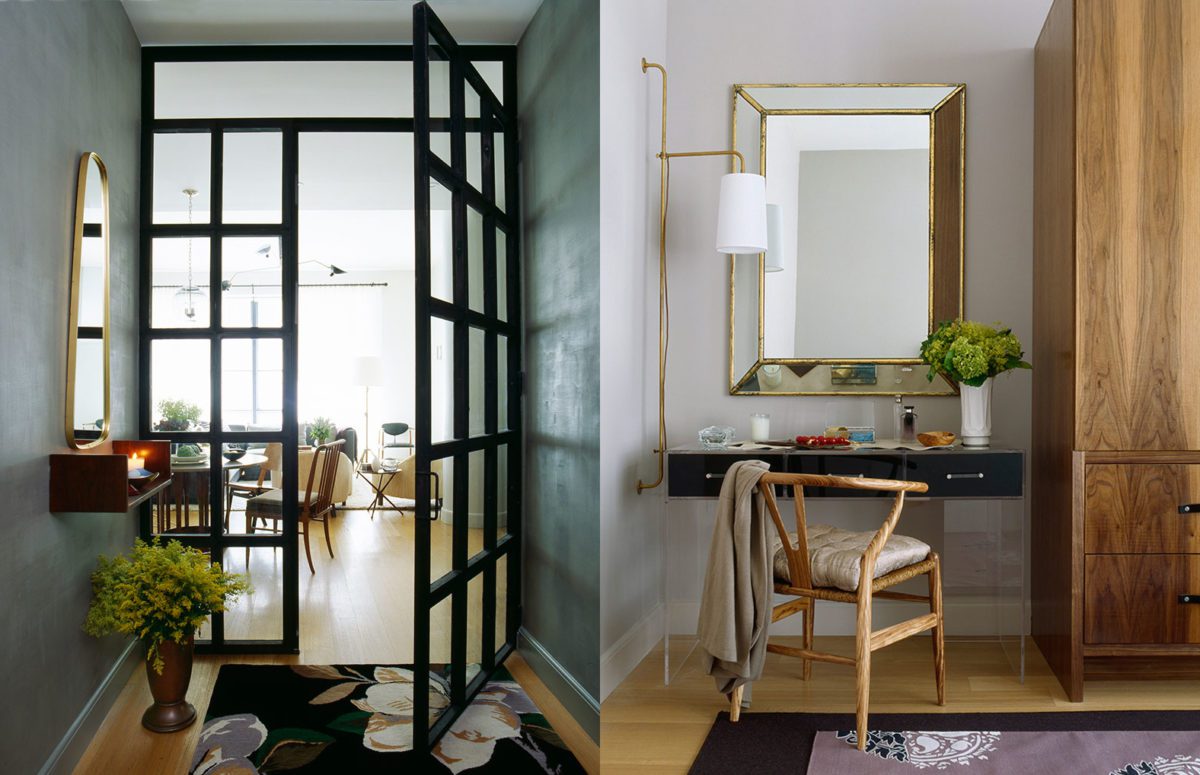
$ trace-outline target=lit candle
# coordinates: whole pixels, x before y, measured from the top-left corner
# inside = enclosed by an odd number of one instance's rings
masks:
[[[751,440],[757,442],[764,442],[770,440],[770,415],[761,413],[751,414]]]
[[[144,468],[145,464],[145,458],[140,456],[136,453],[131,453],[129,457],[128,466],[128,470],[135,470]]]

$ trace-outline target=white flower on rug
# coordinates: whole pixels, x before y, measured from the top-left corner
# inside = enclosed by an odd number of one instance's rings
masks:
[[[1001,732],[971,731],[923,731],[889,732],[869,731],[866,747],[866,753],[885,759],[904,762],[916,769],[934,769],[943,770],[953,766],[969,766],[972,761],[988,759],[987,753],[995,751],[995,744],[1000,738]],[[857,747],[857,734],[853,731],[837,733],[837,738],[844,741],[849,745]]]
[[[520,735],[521,721],[519,715],[504,702],[510,695],[509,690],[497,682],[485,687],[459,717],[434,748],[432,754],[454,774],[486,764],[491,758],[498,739],[513,738]]]
[[[189,774],[196,775],[256,775],[259,771],[249,758],[267,738],[267,728],[254,714],[238,714],[209,720],[203,727],[193,757]]]
[[[412,750],[412,717],[414,692],[413,671],[405,668],[387,667],[377,667],[373,676],[376,683],[368,687],[365,698],[351,700],[352,704],[360,710],[373,713],[367,722],[363,743],[366,748],[380,752],[401,752]],[[431,676],[429,695],[429,707],[432,719],[449,705],[449,697],[445,686]]]

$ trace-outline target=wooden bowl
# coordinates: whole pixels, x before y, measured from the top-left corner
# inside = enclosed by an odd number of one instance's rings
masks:
[[[956,434],[948,431],[933,431],[918,434],[918,439],[920,443],[927,447],[947,446],[954,443],[956,439]]]

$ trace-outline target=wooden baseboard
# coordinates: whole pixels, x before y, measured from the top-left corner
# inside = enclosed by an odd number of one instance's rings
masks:
[[[115,663],[52,752],[39,771],[39,775],[68,775],[73,772],[116,699],[127,683],[130,675],[142,662],[141,641],[133,640]]]
[[[600,704],[557,660],[538,640],[522,627],[518,633],[518,651],[535,673],[593,740],[598,742],[600,733]]]

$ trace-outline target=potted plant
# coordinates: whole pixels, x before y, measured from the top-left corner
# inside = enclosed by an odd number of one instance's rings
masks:
[[[158,403],[158,411],[162,418],[153,428],[157,431],[187,431],[200,420],[201,410],[199,406],[182,400],[164,399]]]
[[[128,555],[109,558],[102,555],[92,578],[93,596],[84,627],[89,634],[99,637],[115,632],[135,636],[147,643],[147,674],[154,703],[143,715],[142,724],[155,732],[172,732],[189,726],[195,720],[195,708],[185,700],[191,673],[195,632],[211,613],[226,610],[226,603],[251,589],[245,575],[227,573],[199,549],[185,547],[175,539],[163,546],[156,537],[150,545],[138,539]]]
[[[318,417],[309,423],[308,428],[309,434],[313,442],[318,446],[325,444],[335,436],[335,427],[331,420],[325,417]]]
[[[959,385],[962,411],[962,442],[967,447],[985,447],[989,445],[991,430],[991,393],[994,376],[1018,368],[1030,369],[1031,365],[1022,359],[1024,354],[1020,342],[1009,328],[958,319],[942,323],[920,346],[922,360],[931,367],[926,377],[931,381],[938,373]]]

